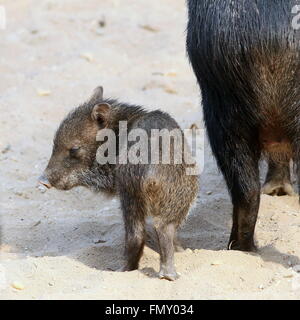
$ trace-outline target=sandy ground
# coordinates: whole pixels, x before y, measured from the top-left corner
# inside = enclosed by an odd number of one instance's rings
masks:
[[[256,233],[259,250],[257,254],[225,251],[231,225],[231,204],[222,178],[206,145],[205,171],[201,176],[201,189],[196,205],[179,235],[186,250],[175,255],[177,271],[182,275],[175,283],[157,279],[159,257],[150,226],[148,243],[138,271],[122,273],[110,271],[122,265],[123,240],[124,232],[118,199],[109,199],[80,188],[65,192],[50,190],[46,192],[36,187],[36,181],[46,164],[51,151],[53,135],[60,121],[69,110],[85,100],[96,86],[104,85],[106,96],[117,97],[124,101],[162,109],[171,113],[184,129],[196,121],[201,127],[200,99],[196,81],[186,57],[185,44],[186,11],[184,0],[125,0],[64,0],[33,1],[29,0],[10,1],[0,1],[6,8],[8,28],[0,31],[0,113],[0,173],[2,242],[0,254],[0,298],[6,299],[300,299],[300,276],[297,272],[300,254],[300,217],[297,197],[275,197],[263,196]]]

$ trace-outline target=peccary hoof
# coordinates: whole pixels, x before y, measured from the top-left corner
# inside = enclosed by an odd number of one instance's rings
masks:
[[[231,240],[228,245],[228,250],[233,250],[249,252],[257,252],[258,249],[257,248],[255,244],[251,242],[252,243],[246,242],[248,243],[244,243],[236,240]]]
[[[270,181],[265,184],[262,189],[262,193],[267,195],[274,196],[283,196],[285,195],[294,196],[295,194],[294,190],[291,184],[289,183],[278,183]]]
[[[179,279],[179,277],[178,273],[174,272],[169,273],[167,272],[160,271],[159,274],[159,278],[162,279],[168,280],[170,281],[174,281],[178,279]]]

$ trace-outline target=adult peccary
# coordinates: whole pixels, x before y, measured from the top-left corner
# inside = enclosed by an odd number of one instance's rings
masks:
[[[260,200],[259,160],[264,156],[269,161],[269,172],[262,192],[272,195],[293,194],[289,165],[291,158],[294,162],[299,183],[300,179],[300,53],[299,31],[293,28],[293,7],[297,1],[287,0],[188,0],[188,10],[189,16],[187,32],[187,49],[190,60],[202,92],[203,111],[210,144],[218,165],[224,176],[233,202],[233,225],[228,248],[249,251],[255,249],[254,234]]]
[[[150,158],[144,163],[138,162],[134,164],[128,159],[127,163],[123,163],[123,149],[132,150],[134,143],[124,139],[119,129],[120,123],[126,121],[128,136],[135,129],[143,129],[143,133],[147,133],[144,145],[152,139],[151,130],[167,130],[171,133],[174,128],[181,138],[185,138],[176,121],[168,114],[158,110],[150,112],[138,106],[129,105],[110,99],[103,99],[103,90],[100,86],[95,91],[90,100],[74,110],[62,121],[55,135],[52,154],[46,169],[40,178],[40,182],[49,188],[52,186],[58,189],[67,190],[77,186],[85,186],[97,192],[102,191],[120,196],[125,226],[125,253],[127,262],[122,271],[128,271],[137,269],[144,245],[145,239],[145,220],[147,216],[153,216],[154,226],[157,233],[160,250],[160,277],[170,280],[175,280],[177,276],[174,264],[174,250],[177,246],[175,236],[176,231],[187,215],[198,191],[198,179],[196,175],[189,175],[187,169],[194,169],[196,164],[186,164],[183,145],[175,149],[175,140],[170,136],[170,148],[166,150],[170,155],[170,163],[162,163],[162,140],[159,144],[159,161],[153,165]],[[108,147],[102,155],[111,159],[108,152],[112,152],[113,147],[107,140],[95,139],[107,128],[116,135],[116,159],[109,163],[101,163],[98,152],[106,143]],[[178,152],[182,162],[173,160],[179,156],[173,153]],[[149,157],[151,153],[151,146],[149,142]]]

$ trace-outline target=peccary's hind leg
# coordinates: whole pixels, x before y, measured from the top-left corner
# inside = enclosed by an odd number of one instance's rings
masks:
[[[267,175],[266,180],[262,189],[262,193],[269,195],[275,196],[275,195],[279,196],[286,195],[293,196],[295,193],[292,186],[289,161],[282,163],[275,162],[270,158],[268,166],[268,171]]]
[[[159,223],[154,227],[157,233],[159,243],[160,251],[160,268],[159,277],[162,279],[166,279],[172,281],[177,280],[178,276],[175,269],[174,262],[174,242],[176,230],[175,224],[171,223],[167,224]]]
[[[139,261],[142,255],[145,242],[145,209],[142,200],[137,198],[132,195],[128,195],[126,192],[122,192],[121,197],[121,201],[123,212],[123,216],[125,227],[125,251],[126,265],[120,271],[129,271],[133,270],[138,269]]]
[[[230,238],[228,246],[229,251],[230,250],[253,251],[257,251],[254,242],[254,233],[257,216],[259,207],[260,197],[260,192],[258,187],[252,194],[248,196],[248,199],[243,198],[235,199],[233,201],[234,208],[233,209],[233,224]]]
[[[260,156],[260,149],[256,142],[257,140],[255,135],[248,139],[243,138],[234,132],[223,131],[221,126],[218,126],[218,130],[214,130],[219,121],[208,119],[207,126],[211,145],[219,167],[226,181],[233,205],[233,224],[228,248],[233,250],[252,251],[256,249],[254,243],[254,234],[260,201],[260,190],[259,171],[258,164]]]
[[[228,248],[233,250],[250,251],[255,251],[256,249],[254,242],[254,234],[260,202],[260,188],[258,164],[258,160],[251,154],[243,155],[243,159],[238,159],[239,155],[236,155],[237,159],[231,159],[233,164],[237,165],[237,167],[233,166],[229,169],[233,171],[229,176],[227,171],[225,175],[229,188],[231,194],[233,206],[233,224],[230,238]]]

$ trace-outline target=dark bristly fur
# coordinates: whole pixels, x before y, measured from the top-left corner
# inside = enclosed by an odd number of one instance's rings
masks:
[[[260,200],[260,188],[258,163],[263,153],[269,160],[269,170],[263,192],[270,194],[293,194],[292,184],[291,186],[289,163],[292,157],[297,167],[297,173],[300,180],[300,32],[292,29],[292,7],[298,2],[293,0],[188,0],[189,18],[187,32],[187,52],[202,92],[204,116],[211,147],[227,183],[233,201],[233,226],[229,244],[229,248],[241,250],[255,250],[253,237]]]
[[[48,187],[53,186],[58,189],[67,190],[77,186],[85,186],[97,192],[101,191],[120,196],[124,220],[126,237],[125,242],[125,252],[127,262],[123,270],[127,271],[137,269],[140,258],[142,254],[145,238],[145,217],[152,215],[159,242],[161,266],[160,271],[160,277],[175,281],[177,275],[174,265],[174,251],[176,247],[175,232],[187,215],[198,189],[198,177],[186,175],[186,169],[195,165],[179,164],[118,164],[110,164],[100,165],[96,159],[96,152],[101,143],[96,141],[96,136],[99,130],[106,128],[112,129],[116,133],[117,139],[117,149],[122,142],[118,137],[118,129],[119,121],[127,121],[128,133],[135,128],[146,129],[150,141],[150,129],[180,129],[175,120],[166,113],[159,111],[148,112],[141,107],[124,104],[114,100],[102,99],[103,88],[99,87],[90,100],[70,113],[62,122],[55,135],[53,151],[51,158],[41,180]],[[134,143],[128,142],[128,150]],[[170,147],[171,161],[174,155]]]

